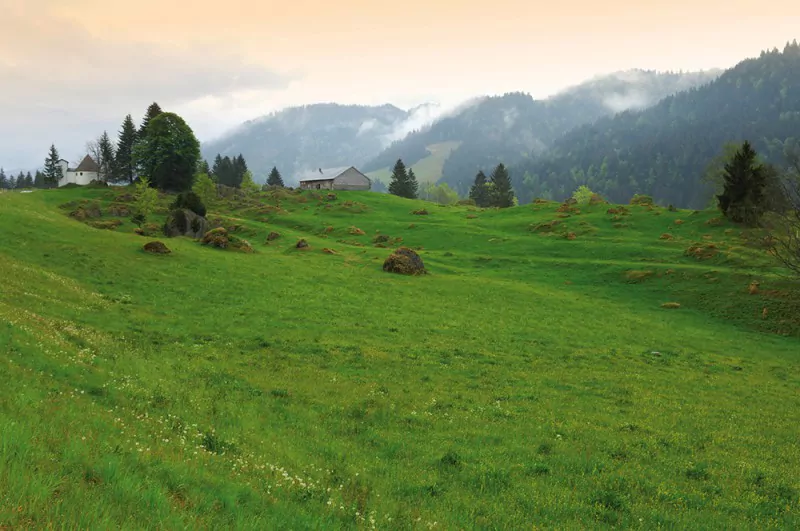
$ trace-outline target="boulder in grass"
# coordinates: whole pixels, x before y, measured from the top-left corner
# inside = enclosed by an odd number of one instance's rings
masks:
[[[163,230],[164,234],[169,237],[186,236],[196,239],[201,238],[209,231],[209,223],[207,219],[188,209],[174,209],[169,214],[164,225]]]
[[[414,251],[406,247],[400,247],[389,256],[385,261],[383,265],[383,271],[414,276],[419,275],[423,275],[427,273],[425,269],[424,264],[420,256]]]

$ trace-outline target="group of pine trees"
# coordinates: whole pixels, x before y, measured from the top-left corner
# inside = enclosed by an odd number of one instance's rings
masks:
[[[397,196],[412,199],[417,198],[419,186],[415,175],[412,168],[407,168],[401,159],[398,159],[393,168],[391,177],[391,181],[388,188],[389,193]]]
[[[470,190],[469,197],[477,206],[505,208],[516,205],[515,194],[507,168],[501,163],[494,170],[488,180],[482,170],[478,173]],[[389,193],[401,197],[413,199],[418,198],[419,186],[412,168],[407,168],[401,159],[398,159],[393,168],[390,183],[388,189]]]
[[[35,176],[28,172],[27,173],[21,172],[16,176],[6,174],[3,168],[0,168],[0,189],[10,190],[17,189],[44,188],[45,184],[44,176],[41,171],[36,171]]]
[[[470,189],[469,198],[475,202],[476,206],[483,207],[490,207],[505,208],[514,206],[515,202],[515,194],[508,171],[501,162],[494,170],[488,180],[483,171],[479,171],[475,178],[474,183]]]

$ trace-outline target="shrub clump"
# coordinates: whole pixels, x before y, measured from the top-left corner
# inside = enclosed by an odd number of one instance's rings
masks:
[[[650,206],[654,205],[654,201],[651,196],[645,195],[635,194],[630,201],[630,205]]]
[[[118,204],[114,203],[108,207],[107,212],[110,216],[121,217],[129,217],[131,214],[131,209],[126,205],[122,204]]]
[[[310,247],[308,243],[305,239],[301,239],[296,243],[295,247],[298,249],[307,249]]]
[[[168,254],[172,251],[162,242],[158,241],[151,241],[144,245],[143,248],[144,251],[153,254]]]
[[[280,234],[276,232],[273,231],[269,233],[269,234],[267,237],[267,241],[270,242],[280,238]]]
[[[178,195],[171,206],[171,210],[182,209],[187,209],[202,217],[206,217],[207,210],[198,194],[192,191],[186,191]]]
[[[383,271],[407,275],[423,275],[427,273],[421,258],[415,251],[406,247],[400,247],[389,256],[385,261],[383,265]]]
[[[417,210],[413,210],[412,214],[417,215],[429,215],[429,212],[425,209],[421,209]]]

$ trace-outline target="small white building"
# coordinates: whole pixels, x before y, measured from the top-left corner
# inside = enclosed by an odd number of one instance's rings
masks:
[[[334,176],[314,178],[300,179],[300,189],[317,189],[340,190],[363,191],[371,190],[371,180],[365,175],[354,167],[351,167]]]
[[[68,184],[87,185],[94,181],[101,180],[100,173],[100,169],[97,163],[87,154],[80,164],[74,169],[70,169],[68,161],[62,159],[58,162],[61,168],[62,176],[58,184],[59,188]]]

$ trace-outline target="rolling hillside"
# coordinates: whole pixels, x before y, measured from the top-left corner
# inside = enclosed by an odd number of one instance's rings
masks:
[[[512,170],[515,186],[523,202],[539,197],[563,199],[582,183],[616,201],[628,200],[635,192],[651,195],[662,203],[698,209],[707,204],[712,191],[699,181],[705,167],[722,149],[726,142],[749,140],[766,159],[782,165],[784,148],[800,137],[800,45],[794,43],[740,63],[709,84],[665,99],[655,106],[640,112],[626,112],[571,131],[556,141],[545,158],[518,163]]]
[[[0,361],[4,377],[0,392],[0,528],[381,529],[563,528],[576,529],[791,529],[800,527],[800,450],[797,445],[796,412],[800,410],[800,301],[796,285],[785,280],[758,242],[761,235],[722,223],[715,213],[598,205],[569,210],[549,202],[498,211],[439,206],[375,193],[262,192],[209,205],[209,217],[253,245],[253,254],[211,248],[186,238],[163,239],[172,254],[148,255],[130,220],[111,230],[110,204],[126,205],[125,189],[74,189],[0,194]],[[383,273],[381,263],[398,244],[418,249],[429,274],[415,278]],[[96,203],[105,216],[81,222],[68,215]],[[161,196],[156,221],[161,220],[172,197]],[[294,247],[300,237],[310,244],[304,251]],[[281,235],[266,244],[270,231]]]

